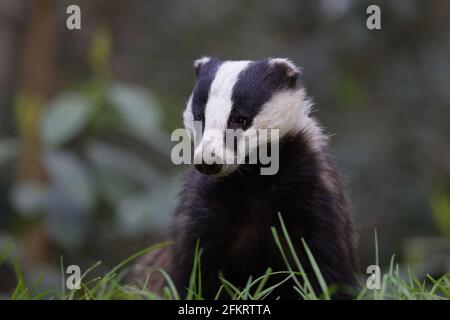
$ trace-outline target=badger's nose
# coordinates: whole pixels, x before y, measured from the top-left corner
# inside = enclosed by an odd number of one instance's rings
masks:
[[[222,167],[222,165],[217,163],[209,164],[204,163],[200,164],[196,164],[195,167],[198,171],[204,174],[211,175],[215,174],[221,171]]]

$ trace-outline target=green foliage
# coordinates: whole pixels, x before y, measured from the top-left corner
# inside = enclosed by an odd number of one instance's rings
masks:
[[[344,72],[338,72],[336,78],[334,82],[333,91],[336,100],[339,106],[347,108],[350,112],[353,108],[353,110],[357,110],[365,106],[366,93],[363,87],[359,81],[350,75]]]
[[[17,284],[10,296],[11,299],[77,299],[81,300],[142,299],[150,300],[169,299],[180,299],[195,300],[202,299],[201,267],[201,248],[198,242],[194,254],[194,262],[186,297],[180,294],[177,290],[169,274],[163,270],[158,270],[163,274],[167,284],[162,297],[155,293],[148,290],[146,285],[150,275],[142,287],[123,283],[124,276],[128,273],[127,266],[137,258],[157,249],[162,248],[169,244],[165,243],[152,246],[133,255],[123,261],[102,276],[88,279],[88,275],[100,266],[100,262],[95,263],[83,273],[80,290],[65,291],[64,266],[61,258],[61,270],[62,282],[61,291],[39,291],[39,286],[43,278],[42,273],[31,287],[27,285],[20,267],[15,258],[11,257],[12,247],[8,245],[0,251],[0,264],[9,258],[14,268],[17,279]],[[298,293],[300,298],[308,300],[328,299],[332,298],[333,286],[328,286],[325,281],[310,249],[304,240],[303,244],[309,261],[313,268],[314,274],[318,281],[323,292],[323,296],[317,296],[312,288],[310,280],[303,270],[302,265],[294,249],[285,225],[280,215],[281,234],[288,247],[287,253],[281,245],[281,239],[276,229],[272,228],[274,238],[286,263],[287,271],[274,272],[269,268],[265,274],[254,279],[250,276],[245,287],[241,288],[236,286],[219,274],[219,277],[222,284],[217,293],[216,300],[224,292],[233,300],[264,300],[279,286],[290,280],[294,280],[294,288]],[[408,268],[408,277],[402,276],[399,270],[399,265],[395,263],[393,255],[388,272],[382,274],[381,288],[377,290],[368,290],[366,286],[361,286],[356,296],[356,300],[365,300],[372,299],[377,300],[390,299],[413,300],[446,300],[450,299],[450,272],[436,279],[429,276],[421,281]],[[269,287],[265,287],[270,277],[275,275],[285,275],[284,279]],[[288,256],[291,255],[295,263],[295,268],[289,264]]]
[[[41,133],[42,139],[45,145],[53,147],[58,147],[63,145],[82,132],[85,128],[88,122],[94,107],[89,99],[84,94],[76,93],[63,93],[56,98],[48,105],[46,114],[44,114],[41,126]]]
[[[450,239],[450,197],[444,192],[438,192],[433,194],[430,201],[434,220],[435,220],[436,226],[441,234],[446,238]]]
[[[163,232],[167,225],[167,219],[162,213],[173,211],[171,198],[176,192],[169,170],[170,162],[170,142],[168,136],[160,127],[162,115],[160,105],[151,92],[141,86],[112,80],[108,73],[111,48],[111,36],[106,26],[100,26],[94,33],[90,47],[90,63],[92,74],[84,84],[61,92],[46,103],[40,99],[18,94],[16,101],[16,117],[19,134],[17,138],[0,138],[0,165],[16,162],[20,151],[38,140],[41,144],[39,154],[48,182],[37,185],[23,180],[11,182],[11,207],[20,218],[28,218],[33,215],[42,215],[47,231],[55,242],[66,248],[80,247],[90,234],[88,224],[101,205],[103,212],[97,215],[107,216],[108,229],[113,233],[132,235],[145,231]],[[106,221],[94,221],[98,226]]]
[[[16,158],[18,154],[18,143],[17,139],[2,139],[0,142],[0,166],[3,164]]]
[[[10,80],[0,101],[5,106],[2,133],[13,134],[17,128],[17,137],[2,136],[0,142],[1,227],[10,235],[22,232],[32,219],[23,208],[37,207],[50,238],[55,247],[66,249],[75,256],[105,254],[97,251],[104,240],[101,229],[113,237],[126,235],[127,242],[139,233],[163,230],[167,223],[165,216],[173,202],[172,188],[167,182],[170,178],[159,165],[170,161],[161,160],[169,140],[159,128],[174,129],[181,125],[181,112],[193,83],[192,60],[203,53],[226,58],[260,58],[273,55],[287,56],[304,67],[303,81],[314,98],[319,119],[323,119],[328,134],[337,133],[332,144],[339,164],[349,176],[352,198],[358,209],[358,219],[362,226],[376,224],[384,234],[391,232],[383,246],[397,246],[414,238],[410,262],[428,263],[423,269],[428,272],[445,271],[447,264],[437,263],[434,257],[448,258],[448,246],[443,248],[438,240],[424,239],[418,236],[435,232],[427,223],[431,212],[439,232],[447,243],[450,236],[449,196],[441,192],[431,195],[429,211],[425,190],[448,182],[446,148],[449,144],[449,101],[448,78],[450,67],[447,50],[441,50],[447,34],[433,31],[442,19],[434,19],[436,12],[444,13],[439,4],[425,6],[418,0],[407,6],[397,1],[382,4],[390,25],[381,33],[368,33],[360,16],[366,7],[356,1],[347,1],[345,6],[330,6],[331,1],[290,1],[278,3],[253,0],[245,3],[234,1],[195,5],[189,1],[176,3],[180,10],[173,10],[174,3],[138,1],[123,16],[119,7],[98,6],[87,22],[91,26],[98,22],[98,17],[114,16],[120,20],[120,28],[110,31],[112,21],[106,21],[92,33],[81,32],[54,42],[58,69],[55,89],[63,89],[48,104],[40,97],[24,95],[18,86],[22,77],[13,76],[22,66],[14,62],[5,74]],[[15,168],[18,152],[36,144],[37,127],[44,143],[45,172],[50,178],[46,186],[28,185],[18,179]],[[264,297],[267,276],[263,276],[251,279],[246,288],[234,290],[232,284],[222,286],[222,290],[233,292],[242,299]],[[293,263],[284,274],[291,281],[298,281],[304,288],[296,287],[308,298],[316,298],[305,283],[297,261],[287,259]],[[113,74],[121,74],[121,79],[134,79],[152,90],[129,83],[117,82]],[[4,58],[20,56],[22,45],[15,45]],[[8,116],[10,100],[15,97],[15,117]],[[92,236],[95,231],[96,243],[82,242]],[[85,51],[86,37],[92,36],[90,47]],[[168,16],[172,27],[166,29]],[[291,259],[288,246],[285,255]],[[402,251],[402,259],[410,255]]]
[[[107,76],[108,64],[110,60],[112,40],[111,38],[111,34],[108,27],[104,24],[97,28],[93,36],[92,43],[89,53],[90,63],[91,67],[94,71],[94,74],[98,77]]]

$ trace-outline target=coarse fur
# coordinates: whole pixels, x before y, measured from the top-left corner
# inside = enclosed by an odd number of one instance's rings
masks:
[[[208,299],[215,296],[220,286],[219,273],[236,286],[244,287],[250,276],[257,277],[263,275],[269,267],[274,271],[288,270],[271,234],[271,227],[280,228],[278,216],[280,212],[302,263],[316,291],[320,294],[319,282],[315,278],[301,242],[302,237],[310,248],[328,285],[336,285],[338,289],[333,298],[350,298],[345,290],[356,284],[355,256],[356,234],[343,182],[328,151],[328,142],[316,120],[310,116],[311,103],[298,80],[299,70],[290,60],[279,58],[256,61],[221,61],[216,58],[204,57],[194,62],[197,78],[194,90],[189,99],[183,116],[185,127],[201,141],[203,134],[194,131],[193,121],[203,121],[205,130],[212,128],[223,130],[237,127],[244,130],[266,128],[280,130],[280,139],[270,142],[279,146],[279,171],[274,175],[260,175],[260,164],[222,165],[221,171],[213,175],[206,175],[194,169],[189,173],[182,191],[171,234],[174,243],[171,247],[156,255],[165,265],[153,260],[152,265],[166,267],[180,292],[185,294],[193,264],[195,246],[198,240],[202,249],[201,261],[203,296]],[[274,291],[270,297],[288,299],[299,298],[291,282],[286,282]],[[281,281],[285,276],[272,276],[272,284]],[[215,150],[224,146],[214,145],[209,148]],[[247,120],[239,122],[235,118]],[[142,265],[150,264],[146,260]]]

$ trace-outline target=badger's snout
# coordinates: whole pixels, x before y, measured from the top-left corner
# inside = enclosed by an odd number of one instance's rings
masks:
[[[195,167],[198,171],[204,174],[211,175],[219,173],[222,169],[222,165],[217,163],[209,164],[203,163],[201,164],[196,164]]]
[[[202,173],[208,175],[221,175],[224,168],[227,162],[225,158],[226,152],[224,149],[223,141],[224,139],[223,135],[220,131],[216,130],[209,130],[212,131],[216,131],[216,136],[210,137],[208,129],[206,130],[200,143],[196,148],[194,154],[194,165],[197,170]]]

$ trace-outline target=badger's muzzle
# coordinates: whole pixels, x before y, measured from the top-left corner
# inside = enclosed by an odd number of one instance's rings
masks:
[[[217,163],[209,164],[204,163],[200,164],[196,164],[195,167],[198,171],[204,174],[209,175],[213,175],[219,173],[222,169],[222,165]]]

